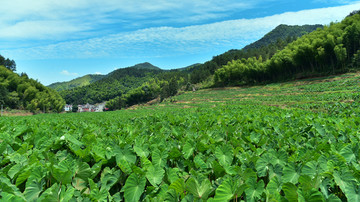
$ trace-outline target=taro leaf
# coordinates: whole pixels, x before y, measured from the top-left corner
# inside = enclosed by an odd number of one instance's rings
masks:
[[[45,184],[45,182],[43,181],[39,182],[35,180],[31,180],[33,181],[28,181],[26,184],[26,189],[25,187],[24,195],[27,201],[36,201],[36,200],[41,192],[42,192],[43,188],[43,187]]]
[[[66,164],[65,161],[63,161],[58,165],[53,165],[52,168],[52,175],[57,181],[63,183],[61,184],[66,184],[71,183],[73,175],[73,174],[72,170],[69,169]]]
[[[130,163],[127,161],[123,159],[119,159],[118,161],[117,159],[117,164],[118,166],[125,174],[130,175],[132,173],[132,169]]]
[[[132,148],[130,146],[126,146],[126,147],[122,149],[119,147],[115,147],[114,152],[116,157],[116,161],[118,165],[120,161],[123,160],[127,161],[130,164],[135,164],[136,160],[136,155],[132,152]]]
[[[297,187],[293,184],[289,182],[288,182],[284,184],[283,183],[282,190],[283,190],[285,194],[285,198],[289,201],[294,202],[298,201],[298,196]]]
[[[8,172],[8,175],[12,180],[16,174],[18,174],[22,167],[20,164],[16,164],[14,165],[10,168]]]
[[[233,149],[230,144],[226,144],[221,147],[217,147],[215,151],[215,155],[218,160],[220,165],[224,167],[230,166],[232,163],[234,157],[233,153]]]
[[[209,197],[208,196],[212,190],[211,184],[209,180],[206,177],[201,183],[201,185],[195,178],[191,178],[187,180],[186,185],[186,190],[192,194],[193,194],[193,196],[199,199],[205,200]]]
[[[257,173],[259,177],[263,177],[267,175],[267,171],[268,173],[270,166],[271,168],[273,161],[274,163],[274,159],[271,154],[267,153],[266,153],[262,155],[261,158],[258,159],[256,163],[256,167]]]
[[[146,173],[146,177],[153,186],[156,187],[161,183],[164,176],[165,171],[161,168],[157,166],[150,166]]]
[[[347,145],[347,146],[341,149],[340,151],[340,155],[341,155],[345,158],[347,163],[349,163],[355,161],[356,161],[356,156],[353,151],[351,145]]]
[[[171,183],[172,183],[178,179],[179,177],[178,173],[180,172],[179,168],[168,168],[166,173],[168,181]]]
[[[206,164],[202,158],[201,155],[196,155],[195,159],[194,157],[194,162],[196,167],[201,169],[204,170],[208,168]]]
[[[298,192],[299,196],[299,198],[301,198],[300,202],[301,201],[303,201],[307,202],[305,201],[318,202],[324,202],[325,200],[323,195],[319,191],[315,189],[310,189],[312,190],[304,191],[302,190]]]
[[[177,202],[179,201],[178,197],[179,199],[178,195],[174,189],[169,189],[166,194],[165,197],[165,201],[170,202]]]
[[[135,145],[134,148],[135,153],[140,157],[144,157],[147,158],[149,154],[149,152],[147,148],[141,147]]]
[[[173,189],[175,190],[177,194],[181,194],[184,193],[186,187],[185,186],[184,180],[181,178],[178,179],[172,183],[169,187],[169,189]]]
[[[54,184],[49,188],[44,191],[41,195],[37,201],[46,202],[56,202],[60,201],[58,199],[58,193],[60,189],[59,185],[56,183]]]
[[[301,174],[306,175],[310,177],[311,178],[313,178],[318,175],[321,170],[319,167],[319,166],[318,162],[314,161],[309,161],[311,162],[308,162],[303,166]]]
[[[21,193],[16,186],[12,184],[10,180],[4,175],[1,175],[0,173],[0,188],[1,192],[6,192],[10,194],[14,194],[15,196],[20,197],[24,199],[25,199],[22,195]]]
[[[125,201],[134,202],[140,201],[139,200],[140,198],[144,191],[144,190],[146,183],[146,179],[144,176],[140,176],[134,173],[130,175],[126,181],[125,185],[123,188],[124,193]]]
[[[240,181],[241,180],[237,179],[238,180],[229,178],[225,180],[221,183],[221,184],[216,190],[215,196],[213,200],[212,198],[212,201],[220,201],[218,202],[224,201],[228,201],[233,198],[240,198],[245,189],[248,188],[246,184],[244,184],[240,185]]]
[[[77,190],[82,192],[83,191],[88,194],[89,194],[89,190],[87,186],[87,182],[85,180],[78,178],[74,178],[72,181],[72,186]]]
[[[345,188],[345,194],[347,198],[348,201],[360,201],[360,187],[357,185],[350,185]]]
[[[101,170],[102,168],[103,163],[104,165],[104,161],[100,161],[96,163],[92,166],[91,170],[91,174],[90,178],[93,179],[96,177]]]
[[[89,165],[85,162],[82,162],[80,161],[76,163],[75,174],[75,176],[84,180],[86,180],[91,177],[92,172]]]
[[[319,124],[320,123],[317,123],[313,124],[316,130],[321,136],[325,136],[326,134],[326,132],[324,126]]]
[[[193,154],[194,150],[194,146],[188,142],[184,145],[184,146],[182,150],[182,152],[184,156],[185,159],[189,159],[189,157]]]
[[[326,202],[342,202],[336,195],[332,194],[326,199]]]
[[[289,182],[296,184],[300,175],[300,169],[296,166],[292,164],[288,164],[284,169],[283,171],[283,175],[282,180],[284,183]]]
[[[16,179],[16,186],[18,186],[24,182],[28,179],[31,173],[31,169],[29,168],[28,170],[27,168],[22,172],[20,173]]]
[[[155,149],[152,154],[152,162],[154,166],[157,166],[163,168],[166,166],[167,159],[168,155],[165,151],[163,152],[162,153],[159,149]]]
[[[1,201],[7,202],[5,201],[18,202],[25,202],[25,199],[20,198],[12,194],[6,192],[2,192],[0,195]]]
[[[90,187],[90,198],[95,201],[106,201],[106,200],[108,196],[108,192],[104,189],[103,189],[99,191],[99,189],[97,185],[92,179],[88,179]]]
[[[355,182],[356,184],[355,178],[349,172],[345,172],[340,174],[339,172],[335,171],[333,174],[334,179],[336,183],[345,194],[346,196],[347,194],[347,187],[352,187]]]
[[[66,185],[62,185],[62,187],[60,195],[60,201],[62,202],[66,202],[71,200],[74,195],[75,190],[72,186],[68,186],[67,190],[65,186]]]
[[[107,166],[103,171],[101,175],[101,180],[100,178],[101,184],[101,190],[104,190],[109,191],[119,180],[121,173],[120,175],[120,170],[114,170],[116,169],[110,170]]]
[[[277,176],[276,176],[271,179],[266,188],[268,196],[269,196],[270,201],[273,201],[270,199],[274,199],[274,201],[280,201],[281,195],[280,197],[280,193],[282,189],[282,184],[281,182]]]
[[[256,176],[255,178],[251,178],[246,181],[248,187],[245,191],[247,201],[258,201],[258,199],[260,199],[262,194],[264,193],[265,188],[265,184],[263,180],[260,180],[258,183]]]

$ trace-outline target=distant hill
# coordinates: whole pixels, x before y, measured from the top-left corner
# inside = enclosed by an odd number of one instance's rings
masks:
[[[160,68],[151,64],[151,63],[146,62],[144,63],[137,64],[129,68],[139,69],[152,70],[161,70]]]
[[[280,40],[285,40],[288,38],[297,38],[313,31],[314,31],[319,28],[323,28],[323,25],[318,24],[316,25],[307,25],[299,26],[297,25],[293,26],[281,24],[267,34],[259,40],[244,47],[242,50],[256,49],[259,48],[264,47],[277,42]]]
[[[165,71],[149,63],[142,63],[130,67],[118,69],[112,72],[100,79],[88,85],[71,89],[60,91],[60,93],[67,103],[77,104],[92,103],[98,103],[112,99],[125,93],[132,89],[141,86],[145,82],[152,78],[156,75]]]
[[[212,60],[208,61],[201,65],[188,69],[189,72],[191,72],[191,83],[199,83],[206,80],[212,75],[214,75],[215,71],[225,65],[229,62],[233,60],[246,59],[252,57],[260,57],[264,60],[270,59],[277,51],[281,50],[288,44],[294,41],[299,37],[316,30],[318,28],[322,28],[322,25],[310,25],[298,26],[279,25],[275,29],[271,31],[262,38],[255,42],[247,46],[240,50],[236,49],[230,50],[222,54],[213,57]]]
[[[4,66],[0,65],[0,104],[4,106],[4,108],[17,109],[25,109],[29,110],[33,112],[44,111],[49,112],[62,112],[65,102],[61,97],[56,91],[46,87],[37,81],[29,78],[25,73],[18,74],[13,72]]]
[[[99,80],[105,77],[105,75],[90,74],[72,80],[67,82],[60,82],[54,83],[48,86],[49,87],[57,91],[59,91],[71,89],[73,88],[86,86]]]

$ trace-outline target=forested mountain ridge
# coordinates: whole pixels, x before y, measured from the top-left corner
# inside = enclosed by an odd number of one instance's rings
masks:
[[[77,104],[92,103],[98,103],[109,100],[116,97],[121,95],[136,87],[140,86],[147,81],[163,71],[159,68],[148,63],[142,63],[130,67],[118,69],[106,75],[101,79],[92,83],[89,85],[61,91],[60,93],[67,103]]]
[[[105,77],[105,75],[95,74],[90,74],[65,82],[57,82],[50,85],[48,87],[58,91],[66,90],[78,87],[86,86],[99,80]]]
[[[236,60],[216,70],[214,79],[217,86],[252,84],[257,83],[280,81],[298,78],[308,77],[333,74],[346,72],[350,70],[358,70],[360,67],[360,16],[359,12],[354,12],[340,22],[331,24],[301,37],[289,44],[282,50],[278,52],[268,60],[254,57],[246,59]]]
[[[295,39],[313,31],[314,31],[319,28],[323,28],[323,25],[317,24],[319,25],[305,25],[301,26],[295,25],[289,25],[281,24],[271,31],[265,35],[259,40],[244,47],[242,50],[247,50],[257,48],[257,49],[268,46],[269,45],[277,42],[281,40],[287,40],[287,38],[293,38]],[[293,41],[290,39],[288,39],[288,41]]]
[[[28,77],[24,72],[20,75],[13,72],[4,66],[0,66],[0,102],[5,108],[16,109],[24,109],[29,110],[33,112],[43,111],[50,112],[62,112],[65,102],[62,98],[56,91],[46,87],[37,81],[28,78]]]
[[[199,65],[194,68],[188,69],[191,73],[191,83],[198,83],[203,81],[207,79],[212,75],[214,75],[215,71],[233,60],[246,59],[251,57],[255,57],[259,58],[261,56],[264,61],[272,57],[278,50],[282,50],[286,45],[295,40],[299,37],[310,32],[314,31],[319,28],[322,28],[322,25],[309,25],[297,26],[279,25],[273,30],[257,41],[239,50],[237,49],[230,50],[222,54],[213,57],[212,60],[208,61],[203,64]]]

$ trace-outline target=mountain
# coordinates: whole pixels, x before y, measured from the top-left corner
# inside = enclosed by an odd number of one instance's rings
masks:
[[[161,70],[160,68],[151,64],[151,63],[146,62],[144,63],[137,64],[129,68],[139,69],[150,70]]]
[[[242,50],[256,49],[267,46],[270,44],[276,43],[280,40],[287,40],[287,38],[297,38],[313,31],[314,31],[319,28],[323,28],[323,25],[318,24],[316,25],[309,25],[297,26],[299,25],[292,26],[281,24],[267,34],[259,40],[244,47]]]
[[[240,50],[236,49],[230,50],[222,54],[213,57],[212,60],[208,61],[201,65],[189,69],[189,72],[191,72],[191,83],[199,83],[204,81],[214,74],[216,70],[227,64],[233,60],[245,59],[253,57],[259,58],[260,56],[264,60],[270,59],[277,51],[281,50],[288,44],[294,41],[299,37],[316,30],[317,28],[321,28],[323,25],[312,25],[296,26],[280,25],[271,31],[262,38],[255,42],[247,46]]]
[[[339,23],[332,23],[331,25],[307,34],[299,38],[295,41],[285,46],[282,50],[278,51],[268,60],[262,60],[262,58],[251,58],[239,60],[235,60],[215,71],[214,79],[215,85],[219,86],[238,85],[249,85],[259,83],[266,83],[289,80],[308,77],[313,77],[333,74],[344,73],[350,71],[359,71],[360,67],[360,12],[354,12]]]
[[[105,77],[105,75],[92,74],[88,74],[88,75],[83,76],[72,80],[67,82],[60,82],[54,83],[48,86],[48,87],[58,91],[66,90],[78,87],[86,86],[99,80]]]
[[[112,72],[100,79],[88,85],[71,89],[60,91],[61,96],[65,99],[67,103],[77,104],[92,103],[98,103],[109,100],[128,92],[130,90],[138,87],[156,75],[165,71],[149,63],[142,63],[130,67],[118,69]]]
[[[19,75],[10,70],[4,66],[0,66],[0,102],[5,108],[16,109],[25,109],[29,110],[33,112],[44,111],[48,112],[51,111],[61,112],[65,104],[65,102],[62,98],[56,91],[44,86],[36,80],[28,78],[28,76],[24,73]]]

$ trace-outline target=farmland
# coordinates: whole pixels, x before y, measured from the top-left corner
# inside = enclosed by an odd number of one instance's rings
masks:
[[[360,150],[359,137],[360,110],[359,106],[360,92],[360,73],[351,73],[326,78],[315,78],[267,85],[199,90],[195,92],[186,92],[160,104],[138,106],[131,109],[104,113],[60,114],[44,114],[28,117],[1,117],[0,122],[0,197],[4,201],[231,201],[360,201]]]

